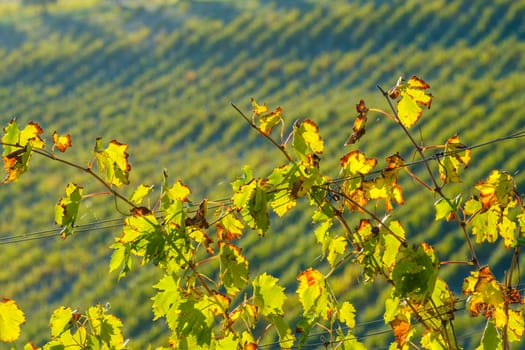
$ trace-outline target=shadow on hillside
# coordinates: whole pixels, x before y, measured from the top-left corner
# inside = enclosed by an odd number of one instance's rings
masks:
[[[8,51],[14,50],[18,48],[23,44],[27,37],[25,33],[16,29],[13,25],[8,24],[0,23],[0,36],[3,40],[0,40],[0,46]]]

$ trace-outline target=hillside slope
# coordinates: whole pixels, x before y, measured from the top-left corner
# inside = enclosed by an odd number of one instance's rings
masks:
[[[36,120],[49,132],[72,133],[74,147],[68,154],[76,162],[87,163],[96,137],[129,143],[133,170],[132,181],[159,184],[165,167],[173,180],[180,178],[193,189],[192,198],[198,202],[204,195],[212,201],[228,196],[231,181],[241,174],[243,164],[250,164],[260,176],[280,162],[279,154],[253,132],[230,106],[232,101],[248,112],[251,98],[285,109],[288,131],[295,119],[310,118],[319,123],[326,147],[323,169],[336,169],[355,116],[355,103],[363,97],[368,104],[388,108],[375,85],[391,86],[399,76],[416,74],[431,83],[434,102],[418,133],[425,144],[439,144],[458,132],[467,146],[510,134],[525,127],[522,103],[525,99],[525,1],[497,0],[491,6],[469,1],[382,1],[316,2],[307,0],[290,2],[268,1],[182,2],[148,7],[120,7],[106,1],[92,1],[89,6],[50,5],[48,9],[3,7],[0,16],[0,117],[4,125],[15,115],[20,123]],[[0,264],[8,267],[0,270],[1,297],[15,298],[29,316],[20,343],[33,339],[37,344],[47,337],[50,312],[61,304],[83,309],[92,304],[109,302],[126,327],[125,334],[135,349],[166,343],[165,329],[161,322],[153,322],[149,299],[158,274],[151,268],[140,269],[118,283],[116,275],[106,275],[112,237],[119,236],[120,218],[109,198],[94,197],[81,208],[83,231],[64,241],[54,236],[46,239],[26,240],[53,234],[53,205],[70,179],[85,184],[85,176],[34,158],[33,171],[0,191],[0,244],[13,237],[21,242],[0,245]],[[310,214],[297,212],[289,224],[276,224],[265,238],[246,236],[243,247],[253,266],[281,277],[289,292],[295,289],[297,272],[313,264],[320,253],[311,234]],[[414,240],[429,240],[448,253],[439,259],[462,260],[468,255],[459,232],[439,223],[432,225],[435,209],[417,204],[434,202],[430,194],[414,194],[415,184],[406,179],[406,197],[416,196],[396,213]],[[486,176],[495,167],[514,173],[520,190],[525,191],[523,140],[518,139],[476,149],[466,185]],[[406,159],[412,159],[409,141],[386,118],[372,118],[358,149],[380,160],[397,150]],[[336,293],[350,295],[355,303],[364,306],[358,324],[380,319],[382,304],[375,301],[381,284],[358,288],[359,272],[349,267],[337,274]],[[367,344],[381,348],[387,336],[366,336],[381,327],[381,322],[357,330]],[[483,263],[502,264],[502,249],[483,255]],[[444,267],[443,276],[465,276],[466,269]],[[479,338],[479,328],[470,325],[463,341]],[[87,192],[100,191],[95,183],[87,182]]]

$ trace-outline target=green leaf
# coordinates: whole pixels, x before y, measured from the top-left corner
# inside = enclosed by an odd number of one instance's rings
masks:
[[[398,255],[396,264],[392,273],[392,277],[395,286],[394,295],[403,298],[408,298],[417,303],[423,303],[432,295],[437,278],[439,263],[434,255],[433,249],[428,245],[423,242],[417,249],[411,248],[406,248],[400,251]]]
[[[476,350],[498,350],[503,349],[503,345],[501,337],[498,332],[495,326],[493,321],[489,319],[486,324],[482,337],[480,346],[477,347]]]
[[[52,314],[50,321],[51,331],[51,337],[60,337],[66,330],[70,329],[72,325],[71,322],[73,315],[73,310],[68,307],[61,306],[55,310]]]
[[[301,272],[297,278],[299,281],[299,285],[297,292],[300,301],[303,307],[303,315],[307,317],[312,316],[315,318],[321,317],[327,321],[329,316],[334,310],[333,301],[329,292],[326,287],[326,283],[324,275],[320,271],[310,268],[305,271]]]
[[[89,308],[87,312],[87,317],[91,327],[92,337],[90,337],[91,347],[97,346],[101,343],[101,348],[116,349],[122,349],[124,342],[124,338],[121,330],[123,325],[119,319],[113,315],[107,314],[105,308],[100,305],[96,305]]]
[[[14,300],[4,298],[0,304],[0,342],[13,342],[17,340],[20,334],[20,325],[25,323],[25,317],[24,313],[18,306]]]
[[[405,239],[405,231],[400,222],[398,221],[393,221],[388,224],[390,231],[389,231],[382,226],[380,230],[382,242],[384,249],[382,260],[383,265],[389,270],[387,271],[392,271],[396,263],[398,253],[402,245],[400,239],[403,240]],[[393,232],[395,236],[391,233]]]
[[[348,328],[354,328],[355,326],[355,313],[356,311],[353,305],[347,301],[344,301],[339,310],[339,320],[347,325]]]
[[[145,197],[149,195],[153,189],[155,187],[142,184],[135,189],[130,198],[130,201],[136,205],[140,205]]]
[[[241,248],[228,243],[220,242],[219,244],[220,250],[219,254],[221,263],[220,272],[221,279],[228,293],[229,294],[234,296],[243,288],[247,285],[248,279],[248,262],[245,256],[241,254]]]
[[[448,222],[453,219],[453,214],[461,202],[461,194],[458,194],[454,199],[450,201],[450,202],[442,198],[438,199],[434,204],[436,210],[435,221],[445,218]],[[454,206],[452,208],[451,204]]]
[[[284,288],[277,285],[278,279],[265,273],[263,273],[255,278],[252,283],[254,290],[254,303],[263,315],[267,316],[271,314],[280,315],[284,314],[282,308],[284,303],[287,298],[284,292]]]
[[[83,192],[83,187],[77,185],[73,183],[69,183],[66,187],[65,191],[66,193],[66,197],[61,198],[55,207],[55,223],[63,227],[61,234],[61,238],[65,238],[73,233],[76,220],[78,216],[78,212]]]
[[[279,344],[282,350],[288,349],[292,349],[295,341],[295,336],[292,332],[290,328],[284,320],[283,316],[274,314],[270,314],[268,317],[271,322],[276,328],[279,335]]]
[[[105,181],[116,186],[126,185],[129,184],[129,173],[131,169],[131,166],[128,161],[127,144],[123,144],[115,140],[110,141],[108,147],[104,148],[103,147],[101,138],[97,138],[95,148],[95,157],[97,161],[100,172],[103,173]]]
[[[191,336],[195,338],[195,343],[200,346],[209,346],[211,341],[214,318],[208,307],[209,306],[206,301],[186,300],[179,305],[179,313],[185,317],[178,322],[175,331],[179,338],[186,339]]]
[[[215,348],[215,350],[225,350],[238,349],[241,345],[239,341],[241,341],[234,334],[230,333],[223,337],[223,338],[219,339],[214,342]]]

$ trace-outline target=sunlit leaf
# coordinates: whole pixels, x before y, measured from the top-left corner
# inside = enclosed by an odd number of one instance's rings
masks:
[[[20,175],[27,171],[30,159],[33,149],[38,148],[43,148],[45,143],[40,136],[43,132],[42,128],[37,123],[29,122],[23,130],[19,129],[15,119],[12,119],[8,125],[3,129],[4,133],[2,137],[3,149],[2,155],[5,171],[6,169],[7,174],[3,181],[4,183],[16,181]]]
[[[378,161],[374,158],[367,158],[365,154],[357,150],[349,152],[340,159],[341,168],[343,169],[343,176],[358,175],[356,174],[364,175],[370,172],[376,165]]]
[[[229,294],[234,296],[247,285],[248,279],[248,262],[245,256],[241,254],[241,249],[234,245],[227,243],[219,242],[220,252],[219,252],[221,264],[220,273],[221,279],[228,293]]]
[[[270,134],[272,130],[277,124],[282,123],[282,118],[281,116],[282,110],[279,106],[276,110],[266,114],[262,115],[259,116],[259,128],[264,134],[268,135]]]
[[[254,290],[254,303],[259,309],[262,314],[266,316],[270,314],[280,315],[283,314],[283,304],[287,298],[284,292],[284,288],[277,285],[278,279],[265,273],[263,273],[255,278],[252,283]]]
[[[297,292],[300,301],[303,307],[303,315],[307,316],[312,314],[316,317],[321,317],[326,320],[327,320],[331,312],[333,311],[329,293],[326,287],[325,279],[323,275],[320,271],[310,268],[305,271],[301,272],[297,278],[299,281],[299,285]]]
[[[424,91],[431,87],[420,78],[413,76],[407,83],[399,87],[399,92],[401,97],[397,104],[398,116],[400,121],[405,127],[409,128],[416,124],[421,117],[422,113],[421,105],[430,108],[432,99],[432,95]]]
[[[455,135],[447,140],[444,150],[445,157],[438,162],[439,166],[440,179],[446,182],[461,182],[459,171],[460,167],[467,168],[470,162],[471,156],[471,150],[466,148],[466,146],[461,143],[459,136]]]
[[[136,205],[140,205],[145,197],[149,195],[153,189],[155,187],[142,184],[135,189],[130,198],[130,201]]]
[[[356,312],[355,308],[352,304],[347,301],[344,301],[339,310],[339,319],[340,321],[345,323],[347,327],[352,328],[356,327],[355,326],[355,312]]]
[[[20,326],[25,323],[25,317],[24,313],[18,306],[14,300],[4,298],[0,303],[0,342],[13,342],[17,340],[20,334]]]
[[[322,154],[324,150],[324,143],[319,133],[319,129],[316,123],[308,119],[301,122],[297,123],[294,130],[293,147],[302,158],[306,157],[307,154],[315,153],[316,154]]]
[[[153,301],[152,309],[153,309],[154,320],[155,320],[161,317],[167,317],[168,324],[172,330],[174,327],[174,319],[178,316],[178,312],[169,312],[178,309],[178,305],[182,302],[182,296],[179,290],[179,279],[172,275],[164,275],[158,283],[152,287],[158,290],[156,295],[150,299]]]
[[[454,199],[450,200],[446,200],[443,198],[438,199],[434,204],[436,210],[435,221],[445,218],[446,221],[450,221],[454,218],[454,214],[461,202],[461,194],[458,194]]]
[[[115,140],[110,141],[109,145],[105,148],[103,147],[101,138],[97,138],[95,148],[95,156],[98,162],[98,166],[106,181],[116,186],[120,186],[124,184],[129,184],[129,173],[131,170],[131,166],[128,161],[127,144],[123,144]]]
[[[295,337],[290,328],[284,319],[282,315],[270,314],[268,317],[271,322],[276,328],[279,335],[279,344],[282,350],[292,349],[294,345]]]
[[[72,143],[71,136],[70,134],[62,135],[58,135],[56,131],[55,131],[52,136],[52,140],[54,144],[53,147],[58,149],[60,152],[64,152],[68,149],[66,148],[72,147]]]
[[[98,305],[92,306],[88,308],[86,315],[91,327],[91,331],[93,336],[89,338],[89,344],[92,349],[97,347],[111,349],[118,349],[123,348],[124,340],[122,329],[123,325],[120,319],[113,315],[107,313],[104,307],[99,304]]]
[[[71,308],[62,306],[56,309],[53,313],[50,320],[51,332],[52,337],[58,337],[67,330],[72,327],[71,321],[73,317],[73,311]]]
[[[224,215],[221,220],[219,224],[217,224],[217,235],[219,240],[224,240],[229,241],[240,238],[242,236],[245,225],[236,217],[234,213],[229,213]]]
[[[73,183],[69,183],[66,187],[65,191],[67,196],[61,198],[55,207],[55,223],[63,227],[61,234],[61,238],[65,238],[70,235],[73,234],[76,220],[78,216],[78,212],[83,193],[83,187],[77,185]]]
[[[268,112],[269,109],[268,108],[266,104],[260,105],[256,102],[256,100],[252,98],[251,101],[253,109],[253,113],[258,116]]]
[[[471,272],[471,276],[466,278],[463,284],[463,293],[469,296],[467,304],[468,309],[473,316],[482,315],[486,318],[491,318],[494,320],[496,327],[501,328],[506,326],[508,321],[505,309],[505,297],[502,288],[495,278],[488,266],[483,266],[479,272],[475,271]]]

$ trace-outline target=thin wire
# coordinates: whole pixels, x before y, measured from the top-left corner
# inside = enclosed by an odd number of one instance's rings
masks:
[[[497,138],[470,146],[466,146],[460,149],[444,152],[438,152],[424,159],[413,161],[392,169],[407,167],[412,167],[430,161],[438,161],[444,157],[454,155],[462,152],[488,146],[492,144],[502,142],[508,140],[521,138],[525,137],[525,129],[506,136]],[[60,236],[61,228],[53,227],[23,234],[4,236],[0,237],[0,245],[25,242],[40,239],[55,238]],[[84,232],[99,231],[123,226],[122,217],[117,218],[111,218],[94,222],[79,225],[75,227],[75,232]],[[210,202],[217,204],[208,208],[212,210],[232,203],[231,198],[225,198],[211,201]],[[343,177],[331,179],[327,184],[342,182],[354,179],[360,178],[360,174],[355,176]],[[366,174],[369,176],[380,174],[383,170],[379,169]],[[119,224],[105,225],[103,223],[120,222]],[[198,207],[198,204],[190,204],[190,208],[196,208]]]

